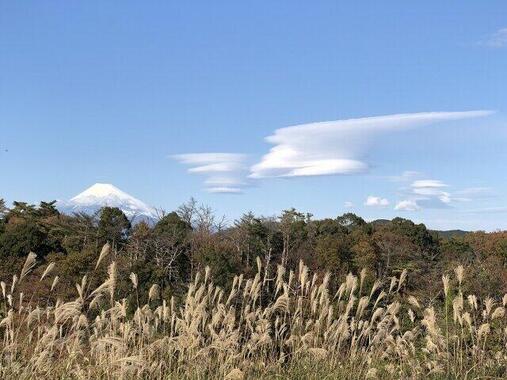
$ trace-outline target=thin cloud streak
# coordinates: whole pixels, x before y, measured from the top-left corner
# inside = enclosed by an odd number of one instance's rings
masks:
[[[257,179],[262,178],[291,177],[350,174],[365,172],[369,167],[368,163],[363,161],[364,154],[379,135],[440,122],[489,116],[494,111],[480,110],[463,112],[433,112],[391,115],[305,124],[278,129],[272,135],[267,137],[266,141],[274,145],[266,155],[256,164],[251,167],[249,177]]]
[[[245,180],[246,172],[248,168],[245,163],[247,156],[243,154],[233,153],[189,153],[170,156],[174,159],[183,164],[190,166],[188,173],[204,175],[208,178],[204,181],[205,187],[205,191],[212,193],[234,194],[238,194],[242,193],[242,189],[249,184]]]
[[[212,193],[232,194],[240,194],[243,192],[241,188],[233,187],[227,187],[223,186],[225,187],[210,187],[206,189],[207,192]]]

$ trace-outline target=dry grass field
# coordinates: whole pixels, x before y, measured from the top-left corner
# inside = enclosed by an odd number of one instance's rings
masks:
[[[108,275],[99,287],[90,290],[90,278],[84,277],[76,287],[76,299],[70,302],[60,301],[58,295],[58,281],[53,263],[49,265],[39,280],[52,288],[51,297],[38,297],[35,291],[29,300],[18,289],[35,265],[35,254],[30,254],[20,273],[1,283],[2,299],[0,330],[0,378],[5,379],[275,379],[343,379],[504,378],[507,373],[507,329],[505,311],[507,296],[480,300],[472,294],[462,294],[462,284],[467,278],[462,267],[457,267],[451,276],[443,275],[441,299],[425,306],[403,289],[407,272],[383,282],[370,280],[364,270],[359,277],[348,275],[335,292],[330,290],[330,276],[313,275],[302,262],[296,272],[288,271],[280,266],[269,274],[258,259],[258,273],[252,278],[237,276],[227,292],[214,285],[208,269],[195,277],[182,301],[161,299],[158,284],[151,285],[147,304],[133,304],[117,297],[118,276],[115,262],[108,257],[109,250],[106,245],[98,259],[97,267],[108,265]],[[132,272],[130,280],[133,298],[139,300],[137,275]]]

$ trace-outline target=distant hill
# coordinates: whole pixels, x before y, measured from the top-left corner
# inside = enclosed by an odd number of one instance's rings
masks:
[[[375,226],[382,226],[387,224],[391,222],[391,220],[385,219],[377,219],[370,222],[370,223]]]
[[[456,237],[461,237],[470,232],[466,231],[457,229],[455,230],[447,230],[443,231],[437,230],[431,230],[431,231],[436,233],[440,238],[449,239]]]
[[[461,230],[457,229],[453,229],[455,230],[429,230],[432,232],[437,234],[439,238],[447,239],[451,239],[451,238],[464,236],[466,234],[470,232],[468,231]],[[391,222],[391,220],[385,219],[379,219],[371,221],[371,224],[375,226],[382,226],[387,224]]]

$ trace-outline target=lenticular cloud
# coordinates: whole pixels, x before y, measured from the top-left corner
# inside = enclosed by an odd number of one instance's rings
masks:
[[[188,172],[203,175],[207,177],[205,183],[206,187],[206,191],[213,193],[241,193],[243,188],[247,185],[244,179],[247,166],[245,165],[246,155],[233,153],[191,153],[171,156],[180,162],[189,166]]]
[[[362,160],[364,153],[380,134],[426,125],[439,122],[486,116],[492,113],[491,111],[470,111],[466,112],[434,112],[391,115],[305,124],[278,129],[265,140],[274,145],[269,152],[256,164],[251,167],[250,178],[295,177],[340,174],[350,174],[362,172],[368,170],[368,164]]]

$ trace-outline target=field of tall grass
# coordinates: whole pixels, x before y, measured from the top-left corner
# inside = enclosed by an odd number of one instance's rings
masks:
[[[328,275],[312,274],[302,262],[296,272],[280,267],[268,271],[258,259],[257,273],[253,278],[235,277],[229,290],[225,291],[213,284],[209,268],[196,275],[181,303],[171,299],[161,299],[158,284],[152,284],[147,297],[140,297],[137,275],[130,273],[131,294],[128,301],[117,297],[118,276],[115,261],[105,262],[110,250],[106,244],[100,255],[96,266],[109,265],[107,278],[94,290],[86,276],[76,286],[76,298],[68,303],[58,299],[58,281],[53,263],[49,265],[39,280],[52,288],[51,297],[24,296],[19,288],[36,263],[36,254],[30,254],[21,272],[7,282],[1,281],[2,303],[0,329],[0,378],[5,379],[276,379],[341,379],[504,378],[507,374],[507,329],[505,311],[507,296],[480,300],[472,294],[462,294],[462,283],[467,280],[463,267],[457,267],[452,274],[442,277],[442,293],[425,306],[404,289],[405,272],[384,282],[371,280],[364,271],[357,277],[349,274],[340,285]],[[147,304],[139,304],[139,299],[148,299]]]

